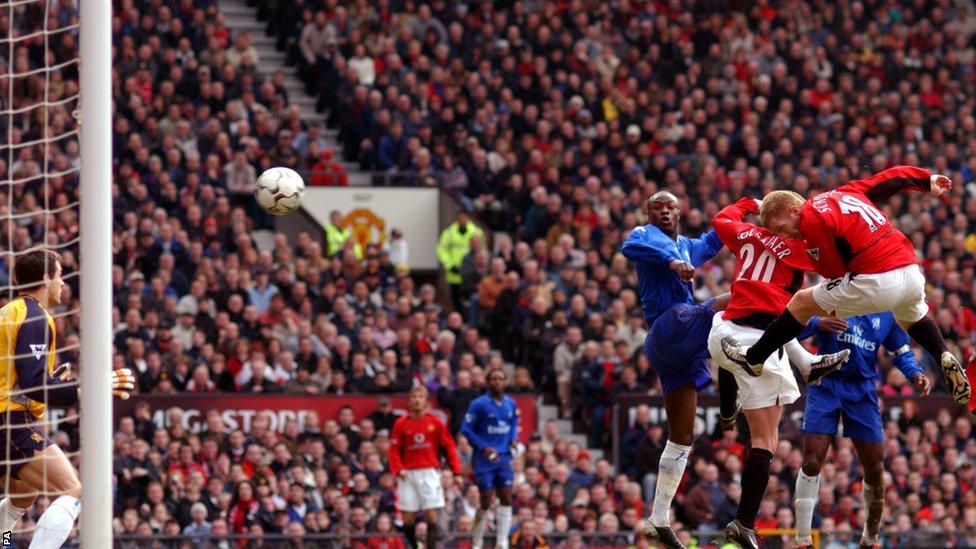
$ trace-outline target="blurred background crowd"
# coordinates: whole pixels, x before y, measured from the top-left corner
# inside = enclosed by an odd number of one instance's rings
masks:
[[[115,365],[137,369],[142,394],[287,393],[326,395],[399,392],[424,382],[456,420],[483,387],[486,368],[511,369],[512,391],[542,394],[588,432],[590,447],[609,448],[609,408],[617,392],[659,393],[657,379],[641,350],[645,333],[633,270],[617,250],[629,229],[645,221],[641,204],[654,191],[667,188],[681,199],[683,233],[700,235],[720,208],[743,196],[786,187],[808,195],[897,164],[920,165],[951,176],[956,185],[945,202],[921,194],[895,196],[883,207],[914,243],[926,273],[932,311],[960,358],[971,356],[976,335],[973,305],[976,240],[976,12],[964,1],[558,1],[256,0],[259,15],[338,136],[333,150],[322,127],[303,123],[279,72],[264,73],[250,34],[229,29],[218,4],[207,0],[118,0],[113,21]],[[180,409],[169,411],[170,428],[156,429],[145,407],[120,422],[116,439],[118,534],[282,533],[296,540],[304,533],[375,534],[372,539],[394,544],[396,516],[385,455],[392,411],[381,396],[376,414],[357,418],[349,411],[276,432],[257,419],[248,433],[228,429],[216,415],[199,434],[183,430]],[[63,251],[68,272],[76,269],[78,149],[72,98],[77,92],[77,5],[71,0],[28,4],[0,14],[0,30],[23,38],[39,28],[66,28],[48,38],[0,42],[0,96],[3,102],[0,178],[16,182],[0,195],[0,248],[11,252],[45,240]],[[438,245],[444,285],[410,271],[393,247],[357,249],[349,238],[304,233],[259,247],[253,231],[273,227],[251,199],[256,175],[273,164],[299,168],[313,185],[345,185],[342,158],[376,174],[376,185],[435,186],[453,194],[466,211],[445,228]],[[666,432],[642,410],[624,436],[618,472],[546,422],[519,466],[515,505],[521,536],[554,534],[552,545],[627,545],[644,514]],[[976,449],[970,417],[918,420],[910,398],[886,427],[888,484],[887,545],[910,548],[944,534],[956,547],[976,546]],[[675,510],[677,522],[691,530],[725,523],[736,501],[744,447],[738,431],[701,438]],[[837,533],[827,541],[847,548],[860,527],[859,466],[847,442],[839,441],[826,468],[815,526]],[[784,435],[761,516],[763,527],[792,525],[790,493],[800,461],[795,428]],[[442,529],[469,531],[478,493],[468,477],[445,478],[449,502]],[[695,283],[700,300],[727,290],[735,260],[725,252],[698,272]],[[59,316],[63,362],[77,360],[77,316]],[[910,384],[884,359],[881,392],[894,396],[911,396]],[[76,421],[69,418],[55,438],[66,448],[78,448]],[[62,313],[77,306],[77,276],[69,276]],[[56,67],[47,80],[29,71],[47,61]],[[915,351],[931,376],[932,358]],[[49,107],[21,109],[45,97]]]

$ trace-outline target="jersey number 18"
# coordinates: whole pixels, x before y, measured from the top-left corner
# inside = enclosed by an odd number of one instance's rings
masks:
[[[847,214],[856,214],[861,216],[861,217],[869,227],[872,233],[877,231],[879,227],[887,223],[887,220],[883,213],[873,206],[865,203],[854,196],[848,195],[843,195],[838,202],[842,213]]]

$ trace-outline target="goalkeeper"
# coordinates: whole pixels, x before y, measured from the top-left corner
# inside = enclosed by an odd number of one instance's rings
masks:
[[[81,484],[78,475],[64,453],[37,429],[42,423],[47,406],[65,407],[77,404],[79,390],[76,382],[68,380],[69,372],[66,364],[55,370],[56,354],[55,323],[47,308],[59,305],[64,285],[59,255],[49,250],[33,250],[15,259],[14,276],[20,295],[0,309],[0,426],[4,438],[0,440],[0,472],[6,496],[0,503],[0,533],[10,532],[33,502],[38,493],[49,495],[54,499],[38,521],[30,547],[43,549],[60,547],[65,542],[80,511]],[[134,388],[135,378],[127,368],[112,373],[113,394],[125,399]]]

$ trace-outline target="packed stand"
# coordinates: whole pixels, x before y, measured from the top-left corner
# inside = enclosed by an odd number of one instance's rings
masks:
[[[113,278],[116,363],[137,370],[141,394],[281,393],[334,395],[402,392],[414,382],[425,383],[452,415],[454,432],[468,402],[483,389],[485,370],[504,366],[504,355],[491,345],[484,328],[441,305],[433,285],[417,283],[394,248],[360,248],[347,236],[337,241],[302,233],[293,242],[277,234],[271,250],[258,250],[249,231],[267,226],[267,219],[254,210],[251,196],[255,175],[272,164],[312,170],[325,145],[318,128],[302,128],[297,110],[289,106],[281,74],[264,75],[246,33],[231,34],[213,4],[167,4],[157,7],[124,4],[116,17],[116,224]],[[390,412],[350,419],[348,412],[305,425],[300,434],[292,424],[279,435],[258,419],[248,433],[226,431],[214,416],[201,434],[182,430],[180,410],[169,412],[169,430],[153,430],[144,406],[121,421],[116,441],[117,533],[122,536],[278,533],[292,537],[323,531],[339,536],[388,531],[396,521],[386,460]],[[545,458],[587,479],[594,464],[578,459],[583,450],[562,440],[543,455],[534,444],[528,453],[539,468]],[[445,531],[466,531],[461,495],[472,497],[470,479],[453,485]],[[515,390],[531,390],[531,382],[519,371]],[[471,449],[462,443],[462,454],[469,460]],[[596,467],[607,476],[609,463]],[[551,431],[549,447],[558,443]]]
[[[970,159],[976,130],[972,104],[975,15],[964,5],[930,3],[842,4],[796,2],[786,6],[763,2],[736,10],[727,2],[626,2],[621,5],[548,2],[502,4],[437,2],[316,2],[259,4],[275,34],[339,132],[344,155],[402,185],[438,186],[454,193],[496,237],[486,258],[472,257],[460,284],[450,279],[457,262],[444,263],[449,283],[460,286],[462,311],[486,327],[507,358],[531,366],[534,382],[554,386],[549,351],[562,341],[562,314],[601,345],[600,356],[627,355],[607,347],[603,331],[625,328],[635,307],[633,274],[617,251],[626,231],[643,220],[642,200],[661,187],[682,198],[684,233],[695,236],[708,228],[712,214],[741,196],[785,187],[807,195],[896,164],[922,165],[952,176],[957,183],[948,200],[938,203],[921,194],[896,196],[884,207],[916,244],[929,282],[931,306],[959,356],[970,356],[976,331],[973,303],[976,202],[976,160]],[[520,318],[532,322],[532,301],[541,296],[537,314],[557,327],[556,335],[539,346],[539,331],[520,335],[520,322],[508,323],[508,301],[498,310],[499,281],[483,292],[477,288],[496,256],[504,260],[503,277],[519,276]],[[704,298],[726,289],[733,263],[726,255],[698,275],[698,294]],[[654,385],[637,363],[640,382]]]
[[[382,174],[383,183],[446,188],[476,215],[474,223],[495,233],[491,246],[462,258],[441,258],[457,309],[482,328],[507,359],[525,368],[524,384],[559,394],[564,413],[587,418],[593,445],[607,442],[603,422],[615,391],[656,391],[656,379],[640,349],[644,333],[632,271],[617,251],[627,229],[645,220],[640,205],[656,190],[666,188],[682,198],[684,232],[694,236],[707,229],[712,215],[742,195],[760,196],[773,188],[788,188],[809,195],[896,164],[922,165],[950,175],[957,184],[948,199],[939,203],[922,194],[895,196],[884,209],[914,243],[928,279],[930,306],[957,356],[971,357],[976,331],[973,297],[976,242],[976,118],[974,114],[974,16],[970,6],[948,2],[801,2],[731,5],[724,2],[626,2],[616,5],[580,2],[458,3],[436,1],[392,3],[281,2],[261,5],[275,34],[339,132],[345,157]],[[696,278],[697,295],[703,299],[727,289],[735,262],[723,255]],[[911,389],[884,358],[882,392],[901,396]],[[935,372],[931,357],[918,353],[927,372]]]
[[[273,164],[313,171],[332,162],[319,128],[304,128],[279,74],[265,75],[245,33],[233,35],[212,2],[118,3],[113,22],[116,174],[115,291],[116,363],[138,369],[142,393],[285,392],[336,394],[401,391],[417,377],[443,396],[479,390],[485,368],[515,362],[515,389],[557,394],[563,411],[595,419],[592,444],[607,444],[603,421],[615,391],[656,391],[656,379],[640,349],[644,332],[632,269],[616,251],[627,229],[644,219],[639,206],[656,188],[667,188],[684,199],[684,232],[699,234],[716,211],[738,196],[786,186],[808,194],[895,163],[929,165],[961,182],[945,204],[916,195],[892,198],[887,210],[920,249],[940,323],[962,356],[970,353],[976,326],[973,308],[975,190],[972,15],[952,4],[793,4],[727,12],[723,2],[598,4],[537,2],[496,9],[493,4],[328,2],[264,6],[280,39],[340,131],[344,156],[388,175],[391,183],[449,188],[478,215],[470,222],[496,232],[488,250],[477,240],[462,257],[443,257],[456,298],[453,311],[381,250],[330,250],[310,234],[259,252],[248,231],[268,225],[251,200],[255,174]],[[202,434],[185,433],[177,416],[168,430],[155,430],[144,408],[117,426],[117,531],[137,535],[208,532],[356,533],[392,529],[391,477],[385,473],[382,416],[323,418],[299,434],[296,425],[274,434],[258,419],[249,433],[227,432],[215,417]],[[558,437],[550,423],[527,453],[515,499],[521,533],[583,531],[567,539],[594,546],[593,531],[619,532],[623,544],[645,513],[653,467],[623,462],[625,477]],[[898,546],[916,546],[929,527],[958,532],[955,544],[970,543],[976,524],[970,422],[946,417],[912,426],[911,417],[888,424],[889,516]],[[743,446],[731,436],[701,443],[700,455],[677,516],[687,527],[716,523],[734,499]],[[842,442],[824,473],[820,527],[857,530],[857,465]],[[69,242],[77,233],[77,215],[67,209],[56,216],[3,224],[1,243],[21,249],[36,241]],[[53,173],[78,164],[77,142],[66,139],[0,156],[3,176],[36,174],[44,158]],[[784,442],[762,518],[769,524],[791,524],[789,491],[799,462],[797,450]],[[465,532],[477,498],[476,487],[451,481],[448,530]],[[25,213],[46,203],[39,184],[0,194],[4,212]],[[726,289],[734,261],[724,256],[697,278],[702,299]],[[76,177],[50,177],[43,189],[56,207],[77,199]],[[33,121],[1,119],[23,142],[45,133]],[[660,426],[635,437],[644,458],[664,439]],[[55,437],[64,448],[78,448],[76,420],[70,418]],[[0,56],[30,68],[38,53],[23,46]],[[76,55],[76,41],[67,32],[54,50],[59,61]],[[74,123],[67,108],[55,110],[48,123],[58,132]],[[65,66],[53,94],[69,93],[77,74]],[[903,395],[904,381],[887,365],[885,390]],[[65,342],[77,342],[76,319],[58,321]],[[0,13],[0,25],[36,29],[37,14],[11,23]],[[49,6],[65,22],[78,16],[69,2]],[[77,257],[67,249],[64,268],[74,271]],[[78,358],[68,344],[61,360]]]

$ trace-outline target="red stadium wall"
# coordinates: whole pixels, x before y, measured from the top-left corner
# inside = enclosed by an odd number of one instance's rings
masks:
[[[165,426],[167,409],[178,407],[184,410],[184,428],[191,432],[197,432],[203,427],[207,412],[214,409],[219,410],[226,425],[232,429],[240,428],[249,433],[251,420],[259,414],[266,414],[271,420],[271,428],[280,431],[289,419],[296,419],[302,431],[305,420],[312,411],[317,413],[321,421],[337,418],[339,410],[344,404],[352,407],[358,420],[376,411],[378,395],[332,396],[278,395],[271,396],[250,395],[217,394],[213,395],[187,395],[167,396],[137,395],[125,401],[116,401],[114,409],[115,422],[124,416],[132,415],[137,403],[147,402],[152,410],[153,421],[159,426]],[[512,395],[521,413],[521,440],[527,443],[536,430],[537,418],[534,396]],[[407,394],[389,395],[394,411],[406,413]],[[431,410],[446,420],[449,414],[431,400]]]

